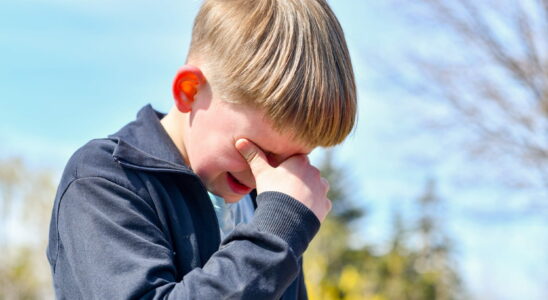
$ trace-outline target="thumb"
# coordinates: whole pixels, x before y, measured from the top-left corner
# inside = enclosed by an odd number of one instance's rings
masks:
[[[235,142],[235,147],[246,160],[248,163],[254,176],[266,169],[272,167],[268,163],[265,155],[261,149],[247,139],[240,139]]]

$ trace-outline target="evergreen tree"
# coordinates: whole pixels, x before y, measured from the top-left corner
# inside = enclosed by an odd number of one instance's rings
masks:
[[[310,299],[343,299],[348,300],[361,299],[386,300],[390,299],[429,300],[457,300],[462,292],[457,275],[450,262],[451,247],[447,235],[443,232],[439,216],[439,206],[440,200],[436,193],[434,180],[428,182],[423,193],[417,200],[417,209],[421,212],[415,226],[406,224],[400,214],[395,215],[387,252],[378,254],[373,251],[370,242],[357,248],[352,248],[352,240],[357,232],[352,232],[352,225],[364,215],[364,210],[357,206],[351,196],[357,192],[347,180],[343,169],[334,165],[332,153],[328,152],[321,166],[322,175],[328,179],[331,185],[329,197],[333,203],[333,209],[324,222],[318,234],[305,254],[305,275]],[[411,242],[418,239],[422,242],[413,244]]]

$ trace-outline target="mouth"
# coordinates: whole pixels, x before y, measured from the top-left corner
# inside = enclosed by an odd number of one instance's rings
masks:
[[[250,193],[252,189],[246,185],[242,183],[237,179],[230,173],[227,173],[227,181],[229,186],[234,193],[240,194],[244,195]]]

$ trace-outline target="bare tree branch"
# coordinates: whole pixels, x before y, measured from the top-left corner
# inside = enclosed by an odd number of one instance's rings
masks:
[[[450,110],[453,126],[464,128],[471,134],[461,144],[474,157],[482,157],[497,162],[492,164],[493,169],[517,171],[501,173],[501,182],[520,182],[520,186],[538,187],[548,192],[548,0],[509,0],[490,3],[467,0],[454,1],[444,0],[421,0],[412,2],[399,2],[399,5],[418,7],[423,10],[411,10],[420,17],[437,22],[417,34],[431,34],[442,33],[444,41],[448,39],[452,42],[453,49],[436,51],[435,45],[431,46],[427,54],[423,51],[418,54],[408,55],[405,64],[412,66],[409,76],[398,76],[401,85],[415,98],[435,99],[434,105],[443,105]],[[431,37],[430,42],[435,43],[436,39]]]

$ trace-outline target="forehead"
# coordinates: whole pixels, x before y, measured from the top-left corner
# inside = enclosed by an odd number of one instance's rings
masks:
[[[249,137],[255,144],[268,154],[272,154],[277,156],[281,156],[285,157],[297,154],[309,154],[314,148],[305,145],[295,138],[293,134],[287,134],[274,130],[267,132],[270,134],[265,134],[265,131],[259,131],[258,134],[252,137]],[[273,129],[270,126],[269,129]]]
[[[274,127],[273,124],[261,109],[254,108],[244,104],[240,104],[228,103],[229,111],[233,119],[234,129],[233,136],[236,140],[240,138],[246,138],[252,141],[264,151],[277,155],[282,155],[284,156],[298,154],[309,154],[313,149],[313,147],[308,146],[297,138],[292,128],[283,128],[277,131]]]

